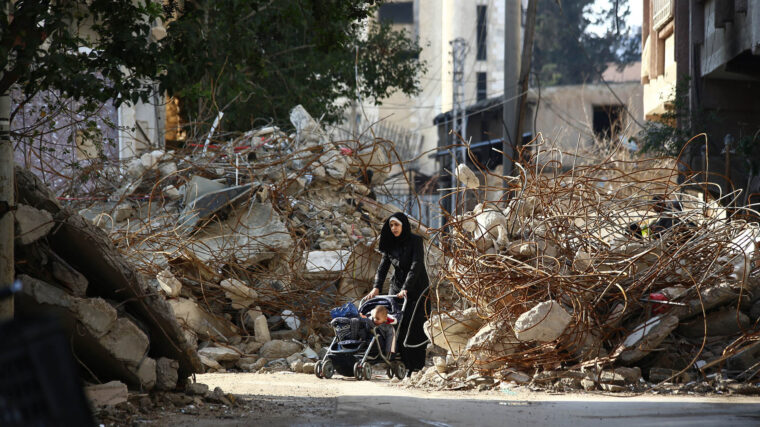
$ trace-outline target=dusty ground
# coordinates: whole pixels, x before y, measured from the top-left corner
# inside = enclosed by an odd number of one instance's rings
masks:
[[[635,426],[760,425],[760,398],[741,396],[663,396],[650,394],[634,396],[609,395],[588,393],[566,394],[535,393],[522,389],[499,388],[488,392],[460,391],[428,391],[408,388],[379,376],[369,382],[336,376],[329,380],[321,380],[312,375],[284,372],[272,374],[231,373],[198,375],[197,381],[238,396],[237,403],[230,408],[224,405],[192,404],[162,412],[158,406],[145,417],[130,420],[132,425],[190,426],[239,426],[264,425],[268,427],[283,426],[389,426],[532,425],[562,426],[573,425]]]

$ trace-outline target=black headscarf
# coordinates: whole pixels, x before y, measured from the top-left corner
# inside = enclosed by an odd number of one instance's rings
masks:
[[[382,253],[389,253],[398,249],[408,240],[411,235],[411,227],[407,216],[402,212],[396,212],[387,219],[384,223],[380,234],[380,238],[378,248]],[[402,225],[402,233],[397,237],[393,235],[390,229],[390,222],[391,218],[398,219]]]

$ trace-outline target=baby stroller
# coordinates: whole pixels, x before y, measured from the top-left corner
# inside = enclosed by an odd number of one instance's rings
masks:
[[[345,376],[352,376],[359,380],[370,380],[372,375],[372,365],[384,365],[389,379],[395,376],[402,380],[406,374],[406,368],[400,357],[398,351],[392,353],[385,351],[390,345],[384,346],[378,328],[365,326],[372,321],[359,317],[337,317],[330,322],[336,334],[322,360],[315,365],[315,375],[319,378],[331,378],[335,372]],[[398,342],[399,338],[399,328],[403,319],[403,312],[408,300],[398,298],[394,295],[376,297],[360,303],[359,314],[366,316],[378,305],[384,305],[388,311],[388,315],[396,319],[395,324],[390,325],[394,331],[392,339]]]

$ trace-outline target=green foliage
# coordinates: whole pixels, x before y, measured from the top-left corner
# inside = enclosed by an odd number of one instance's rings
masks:
[[[542,85],[577,84],[597,79],[599,72],[604,71],[609,63],[614,62],[622,64],[640,60],[640,32],[636,34],[625,26],[625,19],[630,13],[626,0],[612,2],[608,9],[592,12],[591,8],[595,0],[540,0],[537,9],[534,49],[533,68],[538,75]],[[589,30],[591,26],[606,28],[605,34],[600,35],[595,34]]]
[[[363,98],[383,99],[398,90],[411,95],[419,90],[417,77],[425,67],[417,58],[421,48],[404,33],[392,31],[389,26],[371,25],[365,30],[365,22],[373,13],[376,0],[310,0],[288,1],[254,0],[202,0],[195,2],[186,2],[179,18],[169,26],[168,47],[170,52],[166,75],[162,77],[162,87],[181,100],[181,112],[188,121],[210,121],[220,109],[225,113],[223,126],[226,130],[245,131],[250,129],[257,118],[271,118],[276,124],[288,123],[288,110],[300,103],[313,115],[329,121],[339,119],[342,108],[336,101],[342,98],[356,98],[355,64],[360,75],[359,91]]]
[[[160,4],[144,0],[74,0],[62,1],[40,0],[4,1],[0,13],[0,65],[6,71],[0,80],[0,92],[6,92],[16,83],[27,97],[46,90],[58,90],[63,96],[78,100],[87,99],[82,108],[93,109],[98,102],[114,101],[117,105],[125,101],[147,100],[151,89],[144,84],[144,80],[155,76],[159,70],[159,44],[149,40],[151,23],[163,13]],[[5,12],[9,2],[10,18]]]
[[[667,105],[667,110],[657,116],[656,120],[647,121],[644,128],[639,135],[642,153],[678,157],[686,143],[693,137],[699,134],[709,127],[708,125],[716,120],[715,113],[707,113],[703,110],[690,111],[688,97],[691,80],[687,75],[677,80],[673,93],[670,97],[671,101]]]

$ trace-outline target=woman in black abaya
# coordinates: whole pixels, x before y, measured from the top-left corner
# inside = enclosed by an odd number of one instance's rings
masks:
[[[423,324],[427,319],[430,304],[427,297],[429,282],[425,266],[423,241],[421,237],[413,234],[407,217],[404,213],[398,212],[386,219],[381,232],[378,249],[383,255],[374,280],[374,287],[367,297],[374,297],[381,293],[390,266],[394,265],[394,273],[391,279],[389,293],[408,299],[398,334],[398,344],[402,359],[407,369],[408,376],[414,371],[421,370],[425,363],[427,337],[424,332]]]

